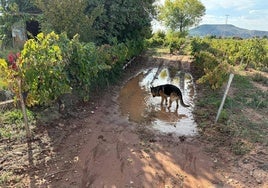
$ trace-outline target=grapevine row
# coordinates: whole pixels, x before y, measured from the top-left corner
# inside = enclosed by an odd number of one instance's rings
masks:
[[[234,72],[234,70],[241,69],[246,69],[250,68],[259,69],[266,68],[268,67],[267,44],[267,40],[258,38],[241,40],[231,39],[200,38],[196,38],[191,41],[191,48],[192,54],[195,58],[195,64],[199,70],[202,70],[202,75],[198,82],[203,83],[208,82],[213,89],[220,88],[226,81],[228,76],[230,72]]]

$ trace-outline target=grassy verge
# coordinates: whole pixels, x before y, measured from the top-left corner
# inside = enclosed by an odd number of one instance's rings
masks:
[[[17,147],[17,145],[13,145],[13,143],[20,143],[19,145],[23,145],[19,142],[19,140],[23,140],[25,137],[25,131],[23,121],[23,116],[20,110],[16,109],[12,110],[8,110],[8,111],[0,109],[0,161],[3,166],[6,166],[5,162],[11,157],[16,154],[14,153],[12,156],[11,152],[14,148],[12,147]],[[14,171],[14,166],[13,166],[9,168],[5,167],[1,169],[0,167],[0,187],[9,187],[6,185],[12,185],[18,183],[22,178],[18,176],[15,170]],[[34,122],[34,117],[32,113],[29,111],[27,111],[30,122]]]
[[[267,88],[267,82],[268,78],[255,74],[250,76],[242,74],[244,75],[236,75],[231,86],[231,90],[230,90],[218,123],[214,124],[216,114],[222,98],[225,88],[216,92],[204,86],[199,86],[199,94],[195,114],[199,127],[204,138],[215,143],[214,146],[223,146],[228,148],[235,154],[240,155],[245,154],[253,148],[255,144],[260,144],[266,146],[268,145],[268,139],[266,135],[268,134],[268,104],[267,97],[268,99],[267,91],[262,88]],[[261,85],[263,87],[256,87],[254,83]]]
[[[267,98],[268,98],[267,92],[261,89],[256,87],[252,82],[252,77],[244,76],[236,76],[234,84],[234,88],[236,88],[235,92],[226,105],[226,107],[230,109],[229,111],[231,123],[238,127],[239,136],[250,141],[254,143],[257,142],[267,145],[268,143],[268,138],[264,135],[267,135],[268,131],[268,121],[267,117],[268,107],[268,102]]]
[[[25,128],[24,124],[23,117],[21,110],[15,109],[14,110],[4,111],[0,111],[1,112],[0,119],[0,140],[4,139],[4,140],[8,139],[9,140],[13,140],[20,139],[25,137]],[[35,117],[31,111],[27,111],[28,119],[30,123],[34,122]]]

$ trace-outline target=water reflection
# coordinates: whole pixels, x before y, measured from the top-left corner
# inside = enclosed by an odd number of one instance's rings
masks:
[[[130,121],[134,121],[138,123],[146,125],[151,126],[155,129],[167,133],[176,133],[179,135],[193,135],[197,133],[196,128],[196,124],[194,120],[192,112],[194,104],[193,102],[195,94],[195,90],[193,80],[191,74],[178,71],[179,70],[164,67],[159,70],[159,68],[148,69],[141,72],[128,81],[122,88],[118,99],[120,103],[120,107],[123,114],[128,116]],[[183,95],[184,103],[192,105],[188,109],[180,105],[178,109],[176,109],[176,103],[172,103],[170,110],[165,105],[161,106],[161,97],[155,97],[153,98],[150,92],[150,87],[168,83],[175,85],[181,89]]]

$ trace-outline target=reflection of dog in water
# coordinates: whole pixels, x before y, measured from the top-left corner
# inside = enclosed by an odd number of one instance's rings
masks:
[[[164,100],[166,105],[167,105],[167,98],[170,97],[169,102],[169,109],[171,106],[172,102],[176,100],[177,106],[178,109],[178,100],[180,100],[181,105],[185,107],[191,107],[183,102],[182,94],[179,88],[173,85],[169,84],[164,84],[166,85],[160,85],[155,87],[151,87],[151,92],[154,98],[156,96],[161,96],[161,105],[163,105]]]

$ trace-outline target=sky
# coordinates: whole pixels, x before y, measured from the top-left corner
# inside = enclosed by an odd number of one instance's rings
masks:
[[[225,24],[225,23],[234,25],[238,27],[251,30],[255,30],[268,31],[268,0],[200,0],[202,4],[206,7],[206,11],[205,16],[202,17],[202,20],[199,25],[204,24]],[[161,27],[156,25],[157,29],[161,29]],[[164,0],[160,0],[158,1],[164,2]]]
[[[224,24],[226,23],[234,25],[241,28],[252,30],[259,30],[268,31],[268,0],[200,0],[206,8],[206,14],[203,18],[200,24]]]

